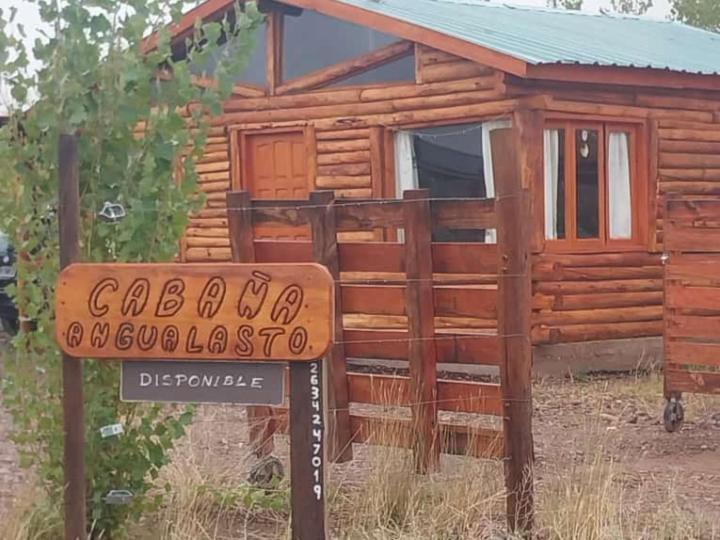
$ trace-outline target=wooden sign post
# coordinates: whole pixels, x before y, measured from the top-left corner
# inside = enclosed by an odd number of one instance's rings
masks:
[[[333,341],[334,285],[332,277],[324,267],[316,264],[71,264],[61,272],[56,291],[56,338],[64,353],[72,358],[125,359],[142,362],[142,369],[126,369],[123,373],[136,378],[123,387],[131,399],[147,400],[156,394],[159,401],[187,401],[189,394],[209,402],[225,399],[215,394],[228,390],[224,382],[228,377],[237,384],[257,384],[244,391],[254,403],[276,403],[278,391],[282,394],[282,382],[269,380],[283,375],[282,371],[273,371],[271,362],[286,361],[290,363],[290,407],[292,540],[320,540],[325,538],[324,475],[325,453],[321,359]],[[254,377],[249,363],[243,373],[217,364],[218,359],[229,362],[254,362]],[[194,361],[185,367],[177,360]],[[178,394],[172,395],[174,385]]]

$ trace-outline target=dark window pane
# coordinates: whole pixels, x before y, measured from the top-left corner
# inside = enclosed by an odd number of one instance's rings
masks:
[[[235,81],[241,83],[243,82],[264,87],[266,84],[266,33],[267,25],[263,24],[255,31],[255,44],[251,52],[246,65],[244,69],[235,76]],[[226,43],[216,49],[208,60],[206,64],[200,66],[191,64],[190,69],[191,73],[198,75],[212,77],[219,60],[223,55],[238,54],[233,50],[229,50],[229,45]]]
[[[414,149],[419,187],[429,189],[431,198],[484,198],[486,194],[484,175],[482,149],[482,129],[480,125],[457,125],[438,128],[420,130],[414,137]],[[485,230],[451,230],[436,228],[433,232],[433,241],[466,242],[485,242]]]
[[[306,9],[300,17],[284,17],[283,69],[283,80],[286,81],[377,49],[399,41],[398,37],[381,33],[366,27],[342,21]]]
[[[331,85],[336,87],[345,86],[352,86],[367,85],[390,82],[415,81],[415,56],[411,54],[391,62],[343,80]]]
[[[590,129],[577,129],[575,139],[576,171],[576,210],[577,238],[583,239],[592,238],[599,238],[599,161],[598,157],[599,141],[599,131]]]

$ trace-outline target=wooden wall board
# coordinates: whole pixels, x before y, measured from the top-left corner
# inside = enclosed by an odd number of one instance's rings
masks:
[[[442,380],[438,381],[438,393],[437,400],[439,409],[447,411],[498,415],[502,415],[502,404],[500,386],[496,384],[490,384],[467,381]],[[391,406],[407,406],[411,403],[410,394],[410,378],[402,376],[356,373],[349,373],[348,377],[350,401],[356,403],[376,404]]]

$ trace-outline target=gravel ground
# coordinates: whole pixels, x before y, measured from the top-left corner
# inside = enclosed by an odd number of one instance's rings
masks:
[[[641,487],[651,506],[655,494],[658,501],[667,500],[667,494],[671,489],[683,506],[720,519],[720,397],[686,395],[686,421],[681,431],[672,434],[666,433],[660,420],[662,412],[661,379],[656,375],[637,377],[630,375],[600,375],[577,380],[537,380],[534,390],[534,427],[538,480],[541,485],[544,477],[561,468],[571,447],[578,461],[583,458],[583,442],[591,432],[599,436],[610,458],[623,473],[623,481],[631,487]],[[185,460],[190,454],[200,467],[233,465],[238,478],[243,477],[252,463],[249,458],[243,408],[228,406],[215,407],[203,406],[200,410],[189,436],[176,450]],[[13,501],[27,482],[27,475],[19,469],[17,453],[9,438],[11,421],[0,407],[0,517],[11,508]],[[355,446],[355,461],[334,467],[345,478],[362,477],[376,448]],[[288,451],[286,438],[278,437],[276,455],[287,465]]]

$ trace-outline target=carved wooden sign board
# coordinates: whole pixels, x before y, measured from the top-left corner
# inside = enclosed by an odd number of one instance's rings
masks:
[[[62,350],[73,357],[125,359],[296,361],[311,361],[323,356],[332,340],[333,288],[332,278],[323,266],[312,264],[228,264],[73,264],[64,269],[60,275],[56,292],[56,338]]]

